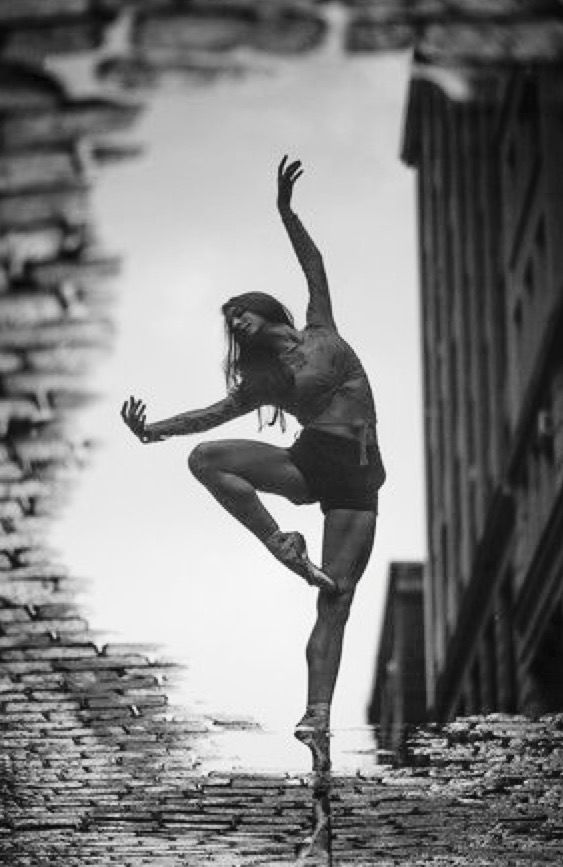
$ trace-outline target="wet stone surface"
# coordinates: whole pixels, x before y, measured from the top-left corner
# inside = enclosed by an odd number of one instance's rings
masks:
[[[159,707],[147,702],[136,717],[117,699],[103,717],[59,688],[67,676],[64,662],[47,676],[22,669],[12,676],[12,690],[3,685],[4,716],[14,723],[3,731],[0,852],[5,863],[19,867],[42,864],[61,865],[221,864],[240,865],[295,863],[296,844],[309,834],[311,822],[311,790],[307,776],[211,772],[205,757],[219,728],[207,719],[166,719]],[[532,720],[495,716],[460,720],[446,726],[418,732],[410,743],[410,767],[379,766],[369,773],[334,777],[331,794],[332,856],[318,852],[301,863],[342,865],[383,864],[514,865],[559,864],[563,853],[563,716]],[[130,680],[148,676],[147,665],[121,674],[123,695]],[[94,656],[86,666],[70,670],[99,678]],[[109,676],[119,695],[118,673]]]

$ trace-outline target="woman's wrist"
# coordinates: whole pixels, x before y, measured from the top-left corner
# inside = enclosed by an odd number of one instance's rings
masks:
[[[278,202],[278,210],[280,215],[282,219],[290,218],[293,214],[290,204],[285,203],[280,205]]]
[[[144,430],[146,442],[151,443],[161,441],[170,436],[170,433],[165,431],[159,423],[147,424]]]

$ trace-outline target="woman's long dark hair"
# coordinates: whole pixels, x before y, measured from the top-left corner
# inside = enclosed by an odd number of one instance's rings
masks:
[[[292,373],[279,360],[276,354],[266,347],[239,342],[228,320],[229,315],[241,314],[245,311],[256,313],[272,324],[285,324],[293,327],[294,321],[290,311],[270,294],[259,292],[249,292],[230,298],[221,308],[225,321],[228,346],[224,366],[227,387],[229,391],[236,388],[239,393],[251,401],[257,396],[264,403],[272,406],[274,411],[268,425],[274,425],[278,420],[282,431],[286,428],[284,413],[278,402],[283,394],[288,392],[294,383]],[[263,425],[260,407],[258,413],[260,429]]]

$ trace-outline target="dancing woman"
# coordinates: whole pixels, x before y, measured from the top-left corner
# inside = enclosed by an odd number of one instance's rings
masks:
[[[157,442],[175,436],[207,431],[233,419],[268,406],[273,408],[272,424],[278,420],[284,429],[284,411],[294,416],[304,429],[289,449],[255,441],[235,439],[201,443],[189,454],[189,469],[223,507],[258,538],[279,561],[319,589],[317,619],[307,645],[308,683],[307,710],[295,730],[295,736],[310,745],[311,738],[328,732],[330,708],[341,657],[343,636],[356,586],[367,565],[372,550],[376,523],[378,490],[385,478],[376,436],[376,414],[369,382],[359,359],[337,331],[322,256],[290,205],[294,184],[302,173],[300,160],[288,164],[285,156],[278,167],[277,208],[307,281],[309,296],[305,329],[297,329],[288,310],[270,294],[251,292],[231,298],[222,307],[228,339],[226,366],[228,396],[207,408],[185,412],[161,421],[147,423],[145,403],[131,396],[120,411],[126,424],[142,443]],[[321,570],[310,562],[302,534],[282,531],[259,497],[258,492],[281,495],[296,505],[318,502],[325,517]]]

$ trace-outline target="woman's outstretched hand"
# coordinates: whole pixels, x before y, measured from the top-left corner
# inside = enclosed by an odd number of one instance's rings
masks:
[[[136,437],[144,444],[160,441],[164,438],[158,435],[151,434],[147,427],[146,420],[146,406],[142,400],[130,396],[129,401],[125,401],[121,410],[121,417],[125,423]]]
[[[303,173],[301,161],[297,160],[287,165],[288,158],[285,154],[278,167],[277,182],[277,205],[280,212],[282,212],[290,210],[293,187],[297,180]]]

